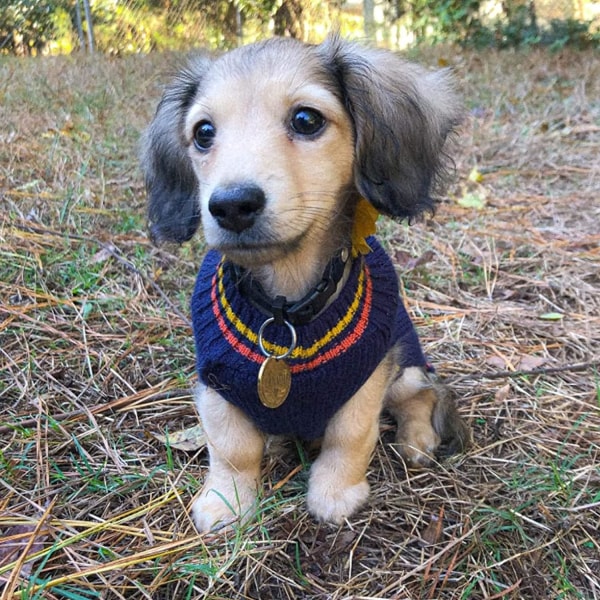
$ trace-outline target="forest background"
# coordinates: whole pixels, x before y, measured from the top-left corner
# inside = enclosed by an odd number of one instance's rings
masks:
[[[517,47],[545,45],[556,50],[567,45],[581,48],[599,44],[600,3],[581,0],[367,0],[328,0],[324,1],[308,0],[0,0],[0,52],[21,55],[67,53],[80,49],[116,54],[181,49],[196,47],[230,48],[271,34],[288,35],[308,41],[322,38],[325,32],[336,26],[345,34],[377,41],[391,48],[403,48],[420,43],[453,42],[472,47]]]

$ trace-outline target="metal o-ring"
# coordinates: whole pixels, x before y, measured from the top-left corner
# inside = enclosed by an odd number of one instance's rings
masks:
[[[297,336],[296,331],[293,325],[287,321],[284,320],[284,324],[287,326],[292,338],[291,343],[287,351],[280,356],[275,356],[269,353],[264,346],[263,339],[263,334],[266,327],[275,321],[275,317],[270,317],[261,326],[258,333],[258,343],[261,351],[267,358],[285,359],[292,353],[296,346],[297,342]]]

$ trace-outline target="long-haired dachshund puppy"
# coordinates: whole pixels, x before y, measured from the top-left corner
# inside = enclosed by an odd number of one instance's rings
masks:
[[[371,233],[377,214],[409,219],[433,208],[432,193],[444,172],[444,141],[459,119],[459,106],[445,72],[428,72],[388,51],[365,48],[333,36],[320,45],[309,45],[290,39],[274,39],[246,46],[217,57],[199,56],[167,87],[143,142],[143,161],[149,198],[150,231],[154,241],[187,241],[201,223],[210,249],[200,269],[191,303],[199,380],[196,402],[208,439],[211,469],[192,510],[196,526],[201,532],[250,514],[256,500],[266,435],[288,435],[307,440],[321,439],[321,451],[311,468],[307,498],[308,510],[319,520],[340,524],[366,501],[369,489],[365,474],[378,437],[380,412],[385,405],[398,421],[397,446],[409,467],[428,465],[441,443],[460,450],[469,441],[469,432],[444,388],[436,383],[424,357],[415,330],[399,298],[397,277],[392,263]]]

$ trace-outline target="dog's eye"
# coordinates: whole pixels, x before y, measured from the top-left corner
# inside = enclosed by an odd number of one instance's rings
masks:
[[[196,148],[201,151],[207,151],[212,145],[216,134],[216,130],[213,124],[209,121],[201,121],[195,125],[193,131],[193,143]]]
[[[306,136],[311,136],[316,134],[322,130],[325,125],[325,118],[321,113],[314,109],[303,107],[301,107],[294,112],[291,119],[291,128],[294,133]]]

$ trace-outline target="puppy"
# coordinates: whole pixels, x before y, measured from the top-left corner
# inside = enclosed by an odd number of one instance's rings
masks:
[[[265,436],[286,434],[309,440],[321,439],[321,451],[311,468],[307,498],[308,510],[319,520],[339,524],[365,503],[370,489],[365,476],[378,437],[380,412],[385,405],[398,421],[397,445],[408,467],[427,466],[442,443],[457,451],[467,444],[470,434],[445,389],[435,382],[398,293],[397,278],[392,263],[372,234],[377,214],[408,220],[433,208],[432,194],[444,173],[444,143],[461,116],[459,105],[445,72],[429,72],[385,50],[367,49],[333,35],[320,45],[308,45],[292,39],[273,39],[242,47],[218,57],[198,56],[167,88],[143,140],[143,162],[149,199],[150,232],[154,241],[188,241],[201,223],[209,250],[200,270],[191,303],[199,380],[196,402],[209,442],[210,472],[191,511],[198,530],[207,531],[251,514],[259,487]]]

